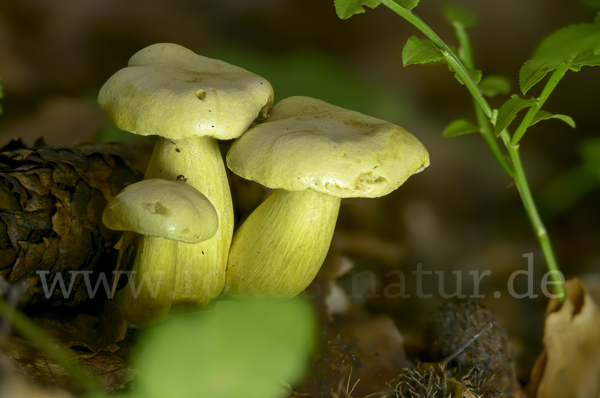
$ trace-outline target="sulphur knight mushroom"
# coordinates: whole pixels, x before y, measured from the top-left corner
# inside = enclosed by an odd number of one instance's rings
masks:
[[[116,299],[123,308],[129,326],[141,327],[162,319],[169,313],[177,286],[177,243],[192,245],[205,241],[213,237],[218,229],[218,216],[214,207],[204,195],[184,182],[149,179],[128,186],[111,201],[105,209],[102,216],[103,222],[109,229],[136,232],[140,237],[132,272],[127,286],[118,292]]]
[[[227,156],[227,165],[235,174],[276,190],[248,218],[235,233],[229,255],[225,292],[233,296],[268,296],[291,297],[303,291],[313,279],[324,261],[333,235],[341,199],[357,197],[374,198],[388,194],[402,185],[409,176],[419,172],[429,165],[429,154],[419,140],[400,126],[307,97],[290,97],[273,106],[268,120],[250,129],[233,144]]]
[[[142,49],[131,58],[127,67],[114,74],[103,86],[98,97],[98,103],[117,127],[136,134],[159,136],[145,175],[146,180],[156,178],[172,181],[179,175],[184,175],[190,185],[204,194],[216,208],[219,218],[219,229],[213,238],[199,244],[192,245],[178,244],[178,254],[177,281],[173,304],[177,306],[202,306],[220,294],[225,284],[227,257],[233,233],[233,207],[226,172],[217,141],[237,138],[245,132],[256,119],[265,116],[273,101],[273,89],[267,80],[243,69],[221,61],[203,57],[177,44],[161,43]]]

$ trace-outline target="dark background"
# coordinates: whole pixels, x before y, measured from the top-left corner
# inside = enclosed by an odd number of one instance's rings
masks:
[[[385,273],[397,269],[407,275],[407,293],[414,295],[414,271],[420,262],[425,270],[445,271],[447,292],[455,291],[452,271],[463,271],[463,293],[471,294],[469,270],[491,270],[493,274],[480,285],[483,302],[497,314],[514,339],[521,373],[525,374],[539,351],[546,298],[541,295],[540,282],[544,272],[544,261],[514,187],[495,162],[482,139],[475,134],[452,139],[442,138],[442,129],[456,117],[474,120],[471,98],[444,65],[402,67],[401,54],[404,43],[412,35],[423,37],[416,29],[383,6],[343,21],[336,16],[332,0],[222,0],[218,1],[98,0],[5,1],[0,1],[0,72],[4,93],[0,123],[1,143],[20,136],[29,145],[42,135],[49,145],[71,145],[84,141],[128,138],[112,127],[94,101],[101,85],[139,50],[156,42],[175,42],[203,55],[222,59],[268,78],[275,90],[276,101],[291,95],[307,95],[400,124],[419,138],[430,151],[432,165],[389,196],[378,199],[344,200],[333,248],[351,260],[357,270],[373,270],[378,278],[377,290],[385,286]],[[599,199],[598,178],[590,180],[590,170],[586,168],[585,190],[575,179],[581,177],[581,150],[600,138],[597,130],[600,93],[600,70],[588,67],[577,73],[569,72],[543,108],[573,117],[578,125],[576,131],[560,121],[547,121],[532,127],[522,141],[521,152],[530,183],[545,218],[561,266],[567,277],[580,276],[590,283],[600,271]],[[479,24],[469,30],[477,67],[486,75],[501,74],[509,79],[517,93],[519,69],[543,37],[568,24],[591,23],[596,12],[577,1],[542,0],[460,1],[425,1],[413,10],[449,44],[457,44],[452,30],[443,18],[442,7],[451,4],[467,7],[479,15]],[[367,291],[351,291],[371,311],[392,313],[409,345],[420,346],[425,319],[440,301],[436,276],[429,276],[424,291],[435,294],[432,299],[389,299],[370,297]],[[511,298],[506,289],[510,273],[527,268],[525,253],[534,253],[534,292],[541,296],[536,300]],[[517,291],[524,292],[528,285],[524,276],[518,278]],[[491,106],[499,107],[508,96],[490,99]],[[347,289],[352,290],[351,275],[342,282]],[[502,299],[493,298],[494,291],[502,292]],[[538,86],[528,94],[539,95]]]

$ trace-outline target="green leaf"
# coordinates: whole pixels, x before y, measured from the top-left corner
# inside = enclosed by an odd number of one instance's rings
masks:
[[[461,7],[453,6],[447,6],[444,11],[445,17],[448,22],[453,25],[459,24],[463,27],[466,28],[474,26],[477,22],[477,17],[475,13],[470,10]]]
[[[505,95],[511,92],[511,85],[509,80],[503,76],[495,75],[490,75],[482,79],[478,86],[483,95],[490,97],[493,97],[499,94]]]
[[[447,126],[443,132],[443,136],[448,137],[454,137],[458,136],[472,133],[479,132],[479,127],[468,121],[463,119],[459,119],[454,121]]]
[[[420,0],[394,0],[395,2],[408,9],[409,10],[411,10],[419,4]]]
[[[521,91],[525,93],[549,73],[562,65],[568,65],[571,70],[578,71],[584,66],[591,66],[600,65],[600,24],[581,24],[567,27],[556,32],[545,38],[535,51],[531,59],[524,64],[519,73]]]
[[[582,158],[584,164],[591,169],[600,176],[600,138],[588,138],[581,141],[579,145],[579,153]]]
[[[476,84],[480,82],[482,78],[482,72],[479,70],[468,70],[469,74],[474,83]],[[460,82],[460,79],[459,80]]]
[[[468,70],[468,72],[471,78],[474,82],[476,84],[480,82],[482,77],[482,72],[479,70]],[[455,73],[455,77],[461,84],[465,85],[465,83],[461,77],[454,69],[449,63],[448,66],[450,71]]]
[[[347,19],[356,14],[364,13],[365,11],[362,6],[364,5],[373,8],[377,7],[381,2],[381,0],[334,0],[335,8],[337,14],[339,18],[343,19]]]
[[[407,66],[413,64],[423,64],[427,63],[438,62],[445,59],[442,52],[434,43],[428,40],[422,40],[412,35],[408,40],[402,51],[402,58],[404,66]]]
[[[599,8],[600,10],[600,0],[582,0],[581,2],[586,6],[590,8],[598,10]]]
[[[549,112],[543,110],[539,110],[534,117],[530,124],[533,125],[543,120],[553,119],[557,119],[567,123],[570,127],[575,128],[576,126],[574,120],[570,117],[566,115],[558,114],[553,114]]]
[[[276,397],[281,387],[281,380],[291,383],[299,383],[306,370],[316,328],[313,310],[306,300],[293,299],[288,301],[262,300],[220,303],[215,310],[171,318],[145,331],[132,357],[133,366],[141,372],[136,379],[136,396],[147,398],[219,397],[226,398],[253,398]]]
[[[495,127],[495,133],[497,137],[503,130],[507,128],[514,119],[519,111],[525,108],[533,106],[537,103],[537,99],[524,99],[519,97],[518,95],[514,94],[511,98],[502,105],[499,109]]]

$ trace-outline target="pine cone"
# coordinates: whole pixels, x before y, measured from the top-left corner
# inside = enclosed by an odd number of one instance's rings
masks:
[[[74,306],[95,298],[102,300],[107,296],[103,285],[93,294],[93,289],[102,273],[109,283],[118,252],[113,248],[122,234],[109,230],[102,224],[101,215],[107,203],[127,185],[140,180],[151,148],[116,143],[98,144],[84,144],[70,148],[33,147],[28,149],[19,141],[12,141],[0,151],[0,277],[11,284],[21,281],[28,281],[28,295],[19,302],[20,306],[51,304],[55,306]],[[57,277],[62,278],[67,296],[58,283],[50,290]],[[74,287],[69,291],[71,282]]]
[[[423,369],[417,368],[407,369],[389,385],[395,397],[400,398],[434,398],[457,397],[496,398],[500,396],[500,392],[491,385],[490,380],[485,378],[482,370],[478,367],[464,368],[460,366],[447,369],[443,366],[436,364]]]
[[[492,324],[493,328],[479,337],[460,353],[453,361],[466,368],[475,366],[479,366],[483,371],[483,377],[491,380],[491,384],[497,389],[503,392],[504,396],[513,396],[518,387],[512,356],[510,340],[493,313],[477,302],[471,299],[461,299],[444,303],[431,319],[428,329],[432,332],[433,345],[437,351],[437,359],[442,359],[451,355],[483,326],[488,323]]]

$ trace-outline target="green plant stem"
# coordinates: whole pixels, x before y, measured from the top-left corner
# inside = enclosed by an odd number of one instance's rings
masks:
[[[496,160],[502,169],[510,178],[514,178],[514,171],[507,161],[505,155],[502,151],[494,134],[493,127],[479,106],[474,101],[474,106],[477,119],[481,134],[484,140],[487,144]]]
[[[393,0],[383,0],[380,2],[386,6],[413,25],[441,49],[448,62],[454,70],[461,78],[467,88],[480,107],[481,107],[488,118],[492,118],[492,110],[471,78],[469,73],[456,55],[437,35],[427,24],[409,10],[400,5]]]
[[[442,50],[444,55],[448,62],[462,79],[477,105],[476,112],[481,115],[481,111],[488,120],[492,117],[492,112],[491,108],[472,79],[468,71],[456,55],[445,42],[444,43],[429,26],[417,16],[410,11],[391,0],[381,0],[383,4],[415,26],[418,29]],[[510,176],[513,174],[510,166],[507,162],[491,130],[487,128],[482,128],[481,134],[496,160],[504,171]],[[464,56],[470,56],[470,52],[465,52]],[[481,124],[480,122],[480,126],[487,125],[487,123]]]
[[[506,160],[505,156],[501,150],[497,140],[494,134],[493,127],[486,116],[482,107],[478,106],[476,99],[473,99],[474,103],[474,107],[481,134],[484,140],[490,149],[494,157],[506,174],[512,178],[514,173],[511,167]],[[469,38],[463,25],[456,22],[454,25],[457,38],[459,42],[459,54],[462,54],[461,59],[465,66],[471,71],[475,69],[474,61]]]
[[[469,38],[463,25],[455,22],[453,25],[455,28],[455,33],[459,42],[459,56],[462,61],[466,67],[470,70],[474,70],[474,60],[471,47]]]
[[[563,282],[560,271],[549,236],[537,209],[536,205],[530,190],[521,161],[519,153],[519,145],[510,145],[507,146],[510,158],[514,166],[515,174],[513,178],[520,195],[527,214],[530,220],[546,261],[547,269],[551,272],[550,277],[555,285],[555,294],[559,295],[562,302],[566,296]]]
[[[561,297],[561,302],[565,297],[565,290],[560,271],[548,233],[538,211],[527,181],[521,161],[519,150],[519,143],[536,114],[546,101],[566,72],[570,67],[567,65],[562,65],[553,72],[545,86],[536,104],[529,109],[510,141],[505,140],[505,144],[514,167],[515,171],[514,180],[520,195],[527,214],[529,218],[545,258],[547,269],[551,272],[550,276],[555,285],[555,293]]]
[[[443,51],[444,56],[452,68],[461,78],[477,105],[475,109],[482,135],[503,170],[512,178],[519,192],[520,196],[545,258],[548,271],[559,271],[551,273],[551,278],[555,285],[555,290],[562,302],[565,297],[564,286],[548,233],[542,221],[530,190],[520,157],[518,141],[522,136],[536,113],[548,97],[568,68],[561,67],[554,72],[542,93],[536,110],[532,112],[530,119],[524,126],[523,131],[513,145],[509,132],[504,130],[500,133],[500,137],[508,152],[512,168],[506,161],[494,137],[491,127],[491,120],[493,116],[491,108],[477,87],[470,74],[461,61],[427,24],[411,12],[397,3],[393,0],[381,0],[383,4],[412,24],[424,34]],[[470,69],[474,69],[474,64],[466,34],[462,26],[456,28],[459,41],[469,47],[462,54],[467,58],[465,62]]]
[[[91,376],[68,350],[58,343],[53,341],[32,321],[22,313],[8,304],[4,299],[0,298],[0,315],[5,321],[10,322],[15,329],[24,337],[35,344],[38,348],[52,359],[64,367],[88,392],[99,393],[104,391],[102,384],[95,377]]]
[[[539,111],[564,75],[569,68],[569,65],[564,64],[557,68],[551,75],[538,99],[537,103],[529,108],[528,111],[517,129],[513,135],[511,142],[512,146],[518,144],[521,139],[530,125],[537,112]]]

